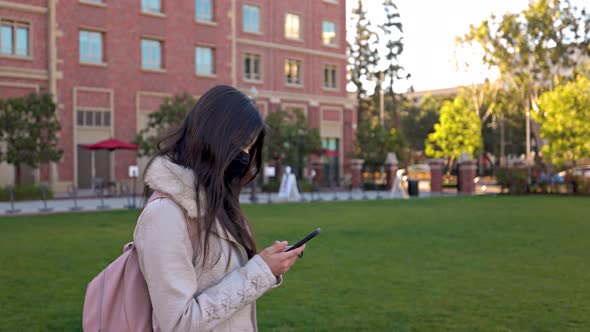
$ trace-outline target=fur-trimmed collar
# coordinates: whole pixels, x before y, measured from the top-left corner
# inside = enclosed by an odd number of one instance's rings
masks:
[[[171,196],[172,199],[184,209],[189,217],[194,218],[199,217],[196,202],[196,194],[194,180],[194,174],[192,170],[176,164],[165,157],[156,157],[149,166],[145,174],[145,182],[151,189]],[[202,198],[200,202],[205,203]]]

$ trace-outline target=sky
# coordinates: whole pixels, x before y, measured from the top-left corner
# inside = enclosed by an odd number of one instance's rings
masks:
[[[410,82],[416,91],[453,87],[481,82],[487,77],[494,78],[496,72],[488,70],[486,66],[481,63],[481,55],[470,51],[464,56],[477,65],[467,73],[457,69],[454,53],[456,36],[461,36],[468,32],[469,24],[479,24],[493,13],[500,15],[506,12],[520,12],[528,6],[529,0],[398,0],[397,3],[401,16],[404,32],[404,52],[400,58],[400,62],[412,76]],[[369,12],[368,16],[373,22],[378,21],[384,16],[381,4],[383,0],[363,0],[364,6]],[[347,0],[347,12],[356,6],[357,0]]]

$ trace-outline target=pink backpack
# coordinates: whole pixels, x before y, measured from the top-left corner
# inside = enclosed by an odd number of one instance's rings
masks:
[[[152,306],[147,286],[139,265],[138,257],[133,241],[124,246],[123,253],[89,283],[86,292],[83,311],[83,330],[87,332],[108,332],[115,331],[119,332],[134,331],[160,331],[159,327],[152,325]],[[190,237],[193,244],[196,237],[196,224],[187,219],[187,223]],[[155,191],[147,203],[159,198],[170,198],[166,195]]]

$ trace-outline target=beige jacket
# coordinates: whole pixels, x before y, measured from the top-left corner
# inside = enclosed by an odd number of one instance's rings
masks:
[[[193,181],[194,176],[192,171],[175,164],[164,158],[156,158],[146,172],[146,182],[152,189],[166,194],[173,199],[160,198],[148,203],[138,219],[134,234],[134,240],[137,250],[141,269],[146,280],[153,308],[153,323],[163,331],[257,331],[255,300],[270,289],[279,286],[282,280],[275,278],[269,267],[258,254],[248,261],[244,248],[230,235],[223,235],[220,223],[216,225],[217,232],[210,236],[206,269],[202,269],[202,238],[198,234],[195,252],[190,240],[185,216],[198,219]]]

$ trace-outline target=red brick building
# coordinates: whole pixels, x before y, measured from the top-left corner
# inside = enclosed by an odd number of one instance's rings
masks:
[[[91,154],[79,146],[112,137],[131,142],[146,122],[147,114],[156,109],[165,97],[186,91],[197,97],[215,84],[231,84],[252,95],[263,115],[278,109],[290,110],[299,109],[305,113],[311,126],[319,128],[325,148],[338,153],[329,153],[334,174],[345,175],[351,150],[356,119],[353,102],[346,91],[345,21],[346,13],[345,0],[51,0],[1,0],[0,5],[0,98],[17,96],[44,89],[55,95],[61,124],[60,143],[65,155],[60,163],[29,172],[31,180],[51,182],[55,190],[62,191],[72,182],[82,188],[91,186]],[[112,157],[99,153],[95,156],[96,176],[107,177],[111,174],[117,179],[126,179],[128,166],[138,163],[133,152],[115,152]],[[0,167],[0,184],[12,183],[13,174],[11,166],[2,163]]]

